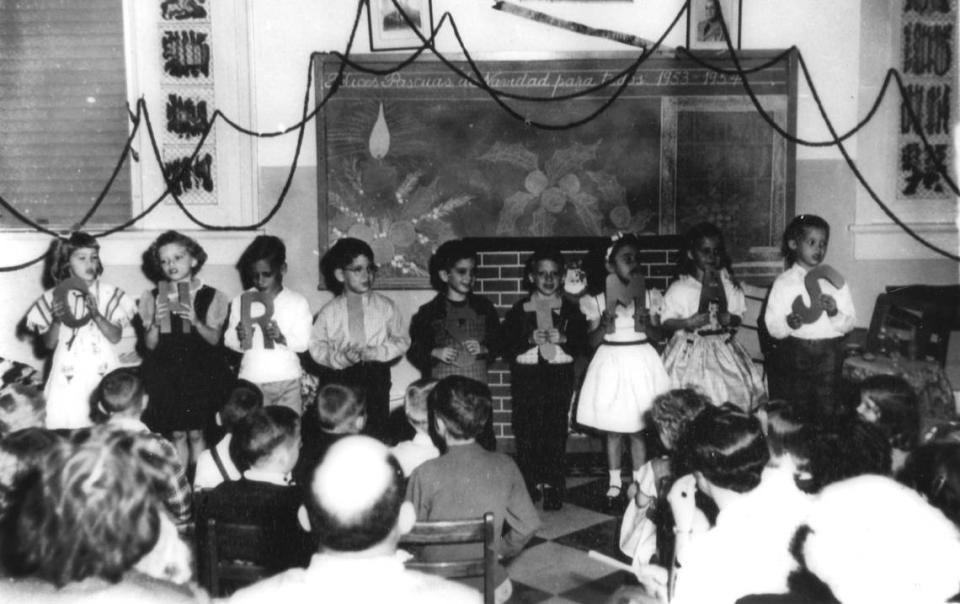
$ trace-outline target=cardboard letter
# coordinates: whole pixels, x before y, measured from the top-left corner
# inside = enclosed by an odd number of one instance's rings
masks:
[[[804,324],[810,324],[816,322],[824,311],[820,301],[822,293],[819,282],[820,279],[825,279],[838,289],[844,286],[845,280],[842,275],[831,266],[824,264],[820,264],[807,272],[804,281],[811,303],[809,307],[804,304],[802,296],[797,296],[792,305],[793,312],[800,315]]]
[[[274,342],[266,332],[272,318],[274,310],[273,301],[273,296],[266,292],[254,291],[246,291],[241,296],[241,320],[246,336],[241,343],[243,350],[249,350],[253,343],[253,323],[259,324],[263,338],[264,348],[270,349],[274,348]],[[264,307],[264,313],[256,317],[251,317],[251,307],[254,302],[260,302]]]
[[[78,319],[73,313],[73,308],[70,300],[69,291],[74,290],[86,295],[90,292],[85,281],[77,277],[71,277],[60,282],[56,287],[53,294],[54,300],[60,302],[66,310],[65,316],[61,320],[63,325],[70,328],[78,328],[87,324],[92,318],[91,313],[87,313]]]
[[[559,309],[562,305],[561,299],[554,297],[546,298],[537,297],[534,301],[533,299],[524,304],[523,309],[528,312],[536,312],[538,330],[548,330],[553,328],[553,322],[552,309]],[[549,341],[539,345],[539,351],[542,357],[547,360],[551,360],[555,358],[557,353],[557,346]]]
[[[639,333],[645,331],[645,306],[646,292],[644,276],[637,274],[631,275],[630,281],[625,285],[616,274],[611,273],[607,277],[605,286],[606,312],[614,318],[617,304],[622,304],[626,307],[634,303],[634,330]],[[615,330],[612,322],[606,332],[611,333]]]

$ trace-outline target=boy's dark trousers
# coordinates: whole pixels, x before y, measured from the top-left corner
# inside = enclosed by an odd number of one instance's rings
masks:
[[[383,440],[388,437],[388,421],[390,401],[391,379],[390,364],[376,361],[363,361],[341,370],[330,370],[324,383],[336,383],[348,386],[354,389],[359,395],[364,397],[366,404],[366,425],[363,433],[378,439]]]
[[[516,460],[529,490],[533,490],[538,483],[545,483],[562,491],[564,486],[566,445],[568,413],[573,389],[573,363],[549,365],[542,358],[537,365],[523,365],[514,363],[511,367],[512,423],[516,449]]]
[[[812,421],[828,423],[843,411],[841,399],[842,347],[843,338],[834,338],[811,340],[789,337],[778,344],[769,383],[770,398],[792,401],[802,404],[808,411]]]

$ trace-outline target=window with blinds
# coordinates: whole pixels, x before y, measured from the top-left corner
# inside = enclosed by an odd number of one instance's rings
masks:
[[[0,0],[0,196],[32,220],[50,227],[70,227],[80,220],[95,202],[119,160],[128,135],[122,0]],[[110,192],[87,225],[112,225],[131,217],[129,162],[120,171]],[[26,225],[0,207],[0,228],[22,228]]]

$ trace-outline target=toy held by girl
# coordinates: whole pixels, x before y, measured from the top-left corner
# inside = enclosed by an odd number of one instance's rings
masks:
[[[609,468],[609,488],[606,494],[608,505],[612,507],[619,501],[622,490],[621,457],[624,437],[629,437],[635,485],[646,456],[645,444],[640,433],[644,426],[644,415],[657,395],[669,389],[670,381],[657,352],[648,342],[648,332],[651,328],[651,312],[658,312],[658,297],[647,290],[642,298],[645,308],[637,308],[637,302],[618,303],[612,314],[607,311],[606,293],[581,297],[581,309],[588,322],[590,343],[599,346],[588,368],[580,393],[576,418],[578,423],[605,432]],[[616,236],[606,255],[607,271],[625,286],[640,274],[641,268],[638,259],[640,244],[635,234]],[[642,331],[635,330],[638,323],[643,327]]]
[[[545,510],[560,510],[565,477],[564,466],[568,411],[574,388],[574,358],[586,354],[586,321],[578,306],[561,295],[564,271],[564,259],[558,251],[541,250],[534,253],[526,263],[526,280],[533,291],[526,297],[516,302],[506,316],[502,327],[504,354],[511,367],[512,421],[517,453],[516,459],[529,491],[536,500],[542,491]]]
[[[47,399],[46,426],[52,429],[72,429],[90,425],[90,398],[103,376],[121,363],[114,345],[121,340],[123,330],[130,322],[136,311],[134,301],[121,290],[99,280],[104,268],[99,257],[100,244],[90,234],[75,231],[68,238],[56,240],[51,249],[50,275],[58,287],[46,291],[29,309],[26,316],[26,327],[43,336],[43,342],[54,354],[44,392]]]
[[[144,421],[153,431],[171,435],[186,467],[195,463],[204,446],[203,432],[226,396],[233,380],[219,346],[228,310],[228,301],[223,293],[205,284],[196,276],[208,258],[206,252],[194,239],[175,231],[167,231],[159,236],[144,254],[145,272],[158,282],[158,288],[144,292],[140,299],[140,310],[145,332],[145,343],[149,353],[145,356],[142,372],[152,402],[144,415]]]
[[[257,385],[262,390],[265,405],[279,404],[289,407],[299,414],[302,410],[300,389],[301,367],[298,353],[307,351],[312,322],[309,304],[305,297],[283,285],[283,277],[287,270],[285,245],[278,237],[262,235],[255,238],[242,254],[237,266],[247,290],[231,301],[230,314],[223,341],[227,347],[243,353],[238,376]],[[272,309],[271,316],[247,323],[242,320],[245,296],[249,298],[253,293],[269,296]]]
[[[781,250],[788,268],[774,282],[769,295],[764,320],[770,336],[779,341],[769,369],[770,396],[805,403],[811,416],[822,421],[830,419],[840,411],[839,386],[842,363],[842,339],[855,326],[856,316],[848,283],[836,284],[825,278],[808,283],[807,274],[821,266],[826,256],[830,231],[829,224],[819,216],[806,214],[794,217],[784,232]]]
[[[350,237],[339,239],[321,259],[321,270],[328,288],[336,294],[319,312],[314,323],[309,343],[310,354],[318,364],[333,370],[326,383],[334,382],[355,388],[365,394],[367,413],[367,433],[384,439],[387,435],[391,381],[390,362],[404,354],[411,344],[400,313],[390,298],[372,290],[376,269],[373,251],[366,242]]]
[[[676,330],[663,355],[664,366],[674,388],[694,387],[708,395],[715,405],[730,402],[749,412],[765,399],[766,391],[762,374],[753,363],[749,354],[735,338],[736,328],[740,325],[746,306],[744,293],[734,279],[721,232],[713,224],[703,223],[689,229],[678,262],[679,279],[671,284],[664,297],[661,318],[664,328]]]

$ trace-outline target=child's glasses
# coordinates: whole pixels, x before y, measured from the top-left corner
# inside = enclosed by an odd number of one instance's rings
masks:
[[[377,273],[378,269],[376,265],[369,265],[365,266],[360,266],[346,267],[344,270],[351,273],[359,275],[365,272],[371,275],[375,275]]]

